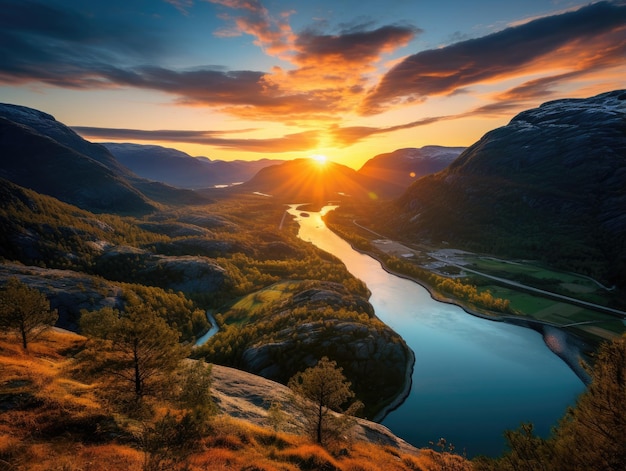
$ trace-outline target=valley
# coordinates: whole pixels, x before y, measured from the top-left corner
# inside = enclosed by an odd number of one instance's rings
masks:
[[[379,260],[389,270],[403,276],[407,276],[427,287],[436,299],[447,300],[458,304],[471,313],[514,323],[541,323],[565,330],[593,345],[619,337],[626,329],[626,311],[608,306],[615,303],[614,287],[607,287],[592,278],[576,274],[552,270],[535,262],[524,260],[507,260],[451,248],[446,244],[438,247],[412,244],[406,245],[386,238],[381,234],[371,230],[357,222],[350,213],[344,214],[339,209],[328,217],[331,227],[335,227],[340,234],[354,233],[353,226],[357,228],[357,248]],[[508,300],[510,309],[502,310],[486,309],[440,290],[424,276],[413,277],[411,267],[416,267],[426,274],[433,274],[452,279],[463,279],[471,285],[478,287],[480,292],[489,292],[496,298]],[[391,263],[386,263],[391,256],[395,260]]]
[[[116,440],[131,448],[143,446],[133,435],[136,421],[123,394],[113,398],[105,381],[96,380],[101,365],[92,345],[113,346],[106,330],[126,322],[139,329],[142,318],[171,341],[171,355],[245,372],[284,385],[328,356],[337,365],[362,407],[359,420],[380,422],[402,438],[388,446],[420,456],[432,456],[424,450],[441,436],[460,447],[465,457],[498,456],[506,450],[502,432],[531,419],[541,440],[547,440],[551,429],[592,381],[591,367],[581,368],[580,359],[593,366],[598,351],[620,342],[626,332],[624,294],[624,157],[622,121],[626,94],[619,90],[574,103],[549,104],[523,113],[470,148],[431,146],[382,154],[358,171],[341,164],[311,159],[258,162],[260,169],[244,183],[221,188],[207,164],[162,148],[92,144],[46,113],[12,105],[0,105],[0,289],[19,283],[44,295],[58,316],[55,327],[86,336],[63,340],[53,335],[32,347],[72,366],[68,377],[47,372],[51,382],[72,383],[72,404],[76,390],[89,390],[88,421],[109,426]],[[0,384],[6,411],[27,416],[31,404],[49,428],[30,444],[54,442],[66,431],[77,442],[84,440],[82,428],[46,417],[45,388],[6,359],[13,379]],[[541,143],[556,129],[567,137],[581,130],[595,138],[557,156],[538,143],[534,153],[515,154],[521,134]],[[137,401],[147,406],[145,420],[177,420],[188,413],[160,401],[172,401],[164,397]],[[154,169],[144,163],[152,151],[159,155],[158,173],[139,175],[120,163],[112,152],[139,152],[138,173]],[[254,396],[236,404],[269,416],[271,404]],[[581,110],[595,119],[577,121],[568,128],[553,125]],[[0,441],[0,460],[18,455],[14,440]],[[239,163],[223,173],[231,179],[258,167]],[[452,459],[462,470],[470,462],[444,448],[437,459]],[[17,356],[8,336],[0,343],[8,358]],[[187,188],[169,185],[192,174],[198,177]],[[8,422],[0,422],[0,433],[12,437],[17,433]],[[86,358],[94,362],[83,372],[72,369]],[[586,154],[594,156],[593,171],[582,163]],[[50,352],[49,341],[72,345]],[[595,196],[592,202],[578,196],[579,188]],[[381,437],[363,432],[359,436],[373,443]],[[183,158],[181,174],[167,171]],[[231,370],[216,369],[223,383]],[[155,378],[167,377],[165,367],[153,373]],[[405,457],[401,469],[417,469]],[[485,415],[495,419],[478,426]],[[201,346],[190,347],[210,333]],[[592,153],[601,144],[602,155]]]

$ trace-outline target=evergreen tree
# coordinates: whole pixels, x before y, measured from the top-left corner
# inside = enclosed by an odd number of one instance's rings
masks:
[[[57,321],[58,317],[56,310],[52,311],[48,299],[36,289],[29,287],[14,277],[9,279],[5,287],[0,292],[0,326],[10,330],[15,330],[19,332],[24,350],[28,350],[28,344],[33,341],[42,333],[51,327]]]
[[[344,431],[352,425],[347,417],[355,414],[362,405],[359,401],[353,403],[345,413],[344,417],[337,416],[331,411],[342,412],[340,408],[347,400],[353,398],[354,394],[351,389],[351,383],[347,381],[342,372],[342,368],[337,367],[336,361],[330,361],[327,357],[323,357],[315,367],[309,368],[302,372],[297,373],[289,380],[289,387],[295,394],[294,398],[296,405],[303,413],[307,422],[309,434],[320,444],[324,444],[331,438],[336,438]]]
[[[568,412],[556,432],[557,455],[564,468],[574,470],[593,469],[599,471],[620,471],[626,468],[626,336],[609,343],[602,344],[596,356],[593,368],[587,368],[592,380],[587,390],[580,397],[575,407]],[[575,449],[575,453],[570,452]]]
[[[109,308],[91,312],[83,312],[80,325],[83,333],[91,339],[91,346],[85,352],[83,359],[89,366],[121,384],[124,389],[132,391],[135,399],[140,400],[146,395],[156,395],[167,387],[167,380],[176,369],[188,352],[179,342],[179,333],[168,325],[153,309],[143,303],[129,307],[125,313]]]

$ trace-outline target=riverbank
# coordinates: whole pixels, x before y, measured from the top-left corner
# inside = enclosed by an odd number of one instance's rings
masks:
[[[415,277],[390,269],[378,254],[358,248],[348,240],[344,239],[354,251],[370,257],[377,261],[383,270],[391,275],[411,281],[425,288],[433,300],[458,307],[468,314],[486,320],[505,323],[534,330],[543,336],[545,345],[565,363],[586,386],[589,382],[589,377],[585,370],[580,366],[580,360],[589,362],[589,356],[584,352],[594,350],[585,340],[572,333],[566,333],[557,325],[549,322],[527,317],[505,315],[495,312],[489,313],[472,308],[457,300],[444,296],[427,283]],[[556,349],[551,346],[548,339],[556,330],[573,339],[569,344],[569,349]],[[388,409],[382,419],[390,412],[401,405],[402,400],[395,407]],[[405,399],[411,391],[409,383],[409,393],[406,394]],[[333,231],[337,236],[342,237],[337,232]],[[576,350],[576,355],[572,354],[572,350]],[[333,229],[327,226],[331,231]]]
[[[201,346],[204,344],[213,336],[219,331],[219,327],[211,311],[207,310],[206,315],[207,319],[211,325],[210,329],[205,333],[198,338],[192,347],[195,348]]]
[[[412,349],[407,346],[407,353],[411,360],[407,363],[407,367],[405,371],[405,379],[402,391],[387,405],[371,419],[374,422],[379,423],[383,421],[388,414],[400,407],[409,396],[412,388],[412,378],[414,371],[416,358]]]

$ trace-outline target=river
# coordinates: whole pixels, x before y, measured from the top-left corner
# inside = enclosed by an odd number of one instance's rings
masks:
[[[387,415],[382,422],[395,434],[418,447],[425,447],[443,437],[460,453],[466,452],[469,457],[481,455],[498,456],[505,448],[503,430],[516,428],[523,422],[533,422],[538,434],[545,436],[584,389],[584,384],[565,363],[547,347],[542,335],[530,329],[484,319],[470,315],[457,306],[434,301],[422,285],[387,273],[375,259],[355,251],[349,244],[326,227],[321,216],[335,207],[329,205],[318,212],[301,211],[291,204],[289,211],[300,225],[299,237],[340,258],[352,274],[366,283],[372,294],[369,300],[379,318],[402,336],[416,356],[410,394],[401,406]],[[559,341],[557,335],[551,342]]]

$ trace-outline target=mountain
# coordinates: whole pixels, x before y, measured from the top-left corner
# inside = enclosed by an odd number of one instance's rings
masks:
[[[86,141],[65,125],[55,120],[51,115],[25,107],[0,103],[0,176],[17,184],[54,197],[71,204],[96,212],[141,213],[153,211],[157,203],[188,204],[207,203],[208,199],[192,193],[141,179],[117,161],[105,147]]]
[[[421,148],[409,148],[399,149],[389,153],[380,154],[367,161],[358,171],[359,175],[369,178],[379,180],[384,187],[384,192],[387,196],[398,197],[412,183],[417,179],[423,176],[441,171],[457,158],[466,148],[463,147],[425,146]]]
[[[331,162],[321,163],[313,159],[304,158],[288,161],[278,165],[269,166],[261,170],[250,180],[231,189],[237,192],[255,192],[270,195],[276,198],[294,203],[301,202],[324,203],[330,200],[337,200],[346,197],[361,199],[367,198],[370,190],[370,181],[359,176],[356,171],[344,165]]]
[[[95,211],[142,212],[150,211],[154,208],[153,204],[118,173],[99,162],[56,141],[49,137],[39,133],[32,128],[0,117],[0,176],[17,184],[54,197],[62,201]]]
[[[567,99],[552,101],[517,115],[505,126],[491,131],[461,154],[449,167],[439,173],[419,179],[395,202],[395,211],[386,210],[382,218],[386,227],[405,239],[446,243],[476,251],[542,260],[554,266],[588,274],[626,288],[626,90],[617,90],[586,99]]]
[[[263,159],[249,162],[240,160],[230,161],[211,160],[205,157],[194,157],[175,149],[152,145],[144,145],[125,143],[102,143],[120,163],[141,177],[151,180],[165,183],[180,188],[186,188],[190,189],[211,187],[217,185],[227,185],[247,181],[261,169],[267,166],[284,162],[280,160]]]
[[[261,169],[252,179],[237,187],[235,191],[259,192],[292,202],[306,202],[323,203],[330,200],[349,198],[359,200],[386,199],[399,196],[417,177],[438,171],[444,168],[462,152],[463,148],[435,146],[426,146],[420,149],[400,149],[391,153],[379,155],[367,161],[358,172],[344,165],[331,162],[321,163],[313,159],[297,159]]]

